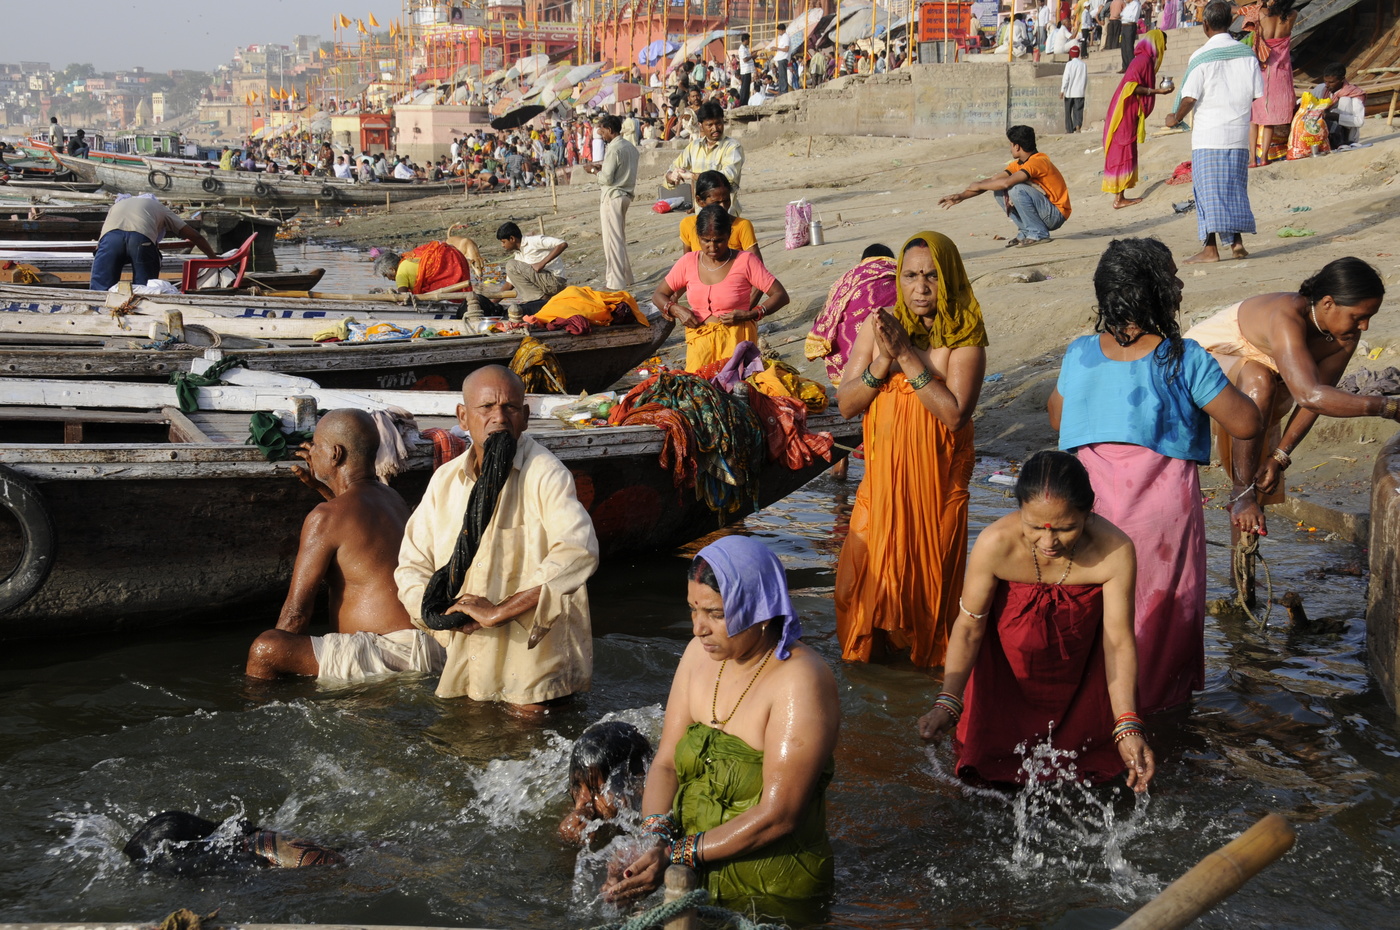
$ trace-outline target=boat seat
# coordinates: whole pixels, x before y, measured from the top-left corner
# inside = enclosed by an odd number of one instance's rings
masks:
[[[252,247],[257,237],[255,232],[240,247],[227,257],[190,259],[185,262],[180,287],[181,292],[190,293],[196,291],[200,273],[209,269],[222,269],[237,266],[235,279],[229,287],[241,287],[246,269],[252,254]]]

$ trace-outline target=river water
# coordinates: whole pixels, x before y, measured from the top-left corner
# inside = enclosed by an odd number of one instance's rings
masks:
[[[609,916],[595,899],[597,868],[554,840],[553,828],[564,811],[568,742],[594,719],[619,714],[656,736],[672,670],[689,636],[681,557],[666,555],[611,563],[591,582],[596,656],[594,691],[540,724],[520,722],[497,707],[438,701],[422,678],[328,691],[306,681],[254,687],[240,674],[247,644],[275,619],[275,606],[230,625],[189,624],[163,634],[13,646],[0,657],[0,921],[156,920],[180,906],[238,921],[549,928],[588,926]],[[966,790],[950,778],[951,753],[921,746],[913,726],[938,689],[935,680],[911,667],[843,666],[833,634],[833,572],[859,468],[847,484],[826,476],[742,525],[780,552],[811,643],[837,670],[844,724],[828,805],[839,879],[831,926],[873,928],[997,926],[1107,928],[1267,811],[1281,812],[1299,828],[1297,847],[1200,924],[1206,927],[1395,927],[1400,853],[1400,747],[1393,715],[1368,679],[1364,663],[1364,579],[1328,571],[1363,557],[1356,549],[1281,522],[1265,545],[1276,591],[1300,591],[1311,615],[1336,621],[1336,633],[1295,637],[1277,614],[1266,632],[1251,624],[1209,620],[1207,686],[1188,716],[1150,722],[1160,767],[1150,798],[1136,801],[1125,792],[1060,789],[1015,797]],[[119,852],[133,827],[155,812],[174,807],[217,820],[236,814],[342,848],[349,867],[169,879],[134,872]],[[1011,507],[1005,489],[985,482],[996,463],[978,465],[972,508],[973,533]],[[1211,547],[1213,598],[1226,593],[1226,549]],[[1208,509],[1209,538],[1228,540],[1224,515]]]

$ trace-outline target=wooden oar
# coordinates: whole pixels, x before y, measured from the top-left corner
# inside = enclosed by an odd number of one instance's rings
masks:
[[[417,295],[393,292],[369,294],[344,294],[315,291],[267,291],[262,296],[273,297],[288,297],[335,301],[366,301],[389,302],[404,304],[412,297],[424,302],[436,300],[444,296],[470,288],[470,282],[464,281],[453,285]]]
[[[1292,826],[1278,814],[1269,814],[1240,836],[1206,857],[1123,923],[1116,930],[1177,930],[1185,927],[1236,891],[1252,877],[1286,853],[1294,844],[1296,834]]]

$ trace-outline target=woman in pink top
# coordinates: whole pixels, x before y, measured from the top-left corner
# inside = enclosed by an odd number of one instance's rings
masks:
[[[757,342],[757,321],[790,302],[785,288],[753,253],[732,249],[729,244],[733,217],[717,204],[703,208],[697,218],[696,229],[701,248],[682,257],[655,290],[652,300],[665,316],[686,326],[686,371],[695,372],[713,362],[728,362],[740,341]],[[675,298],[684,290],[685,305]]]

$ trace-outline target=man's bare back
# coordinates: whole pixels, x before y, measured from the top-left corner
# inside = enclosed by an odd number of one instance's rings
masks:
[[[411,511],[397,491],[375,480],[355,483],[343,494],[318,506],[313,513],[324,512],[318,523],[327,545],[334,549],[334,559],[325,577],[328,584],[331,632],[348,634],[365,631],[381,634],[413,628],[409,616],[398,599],[393,575],[405,525]]]

